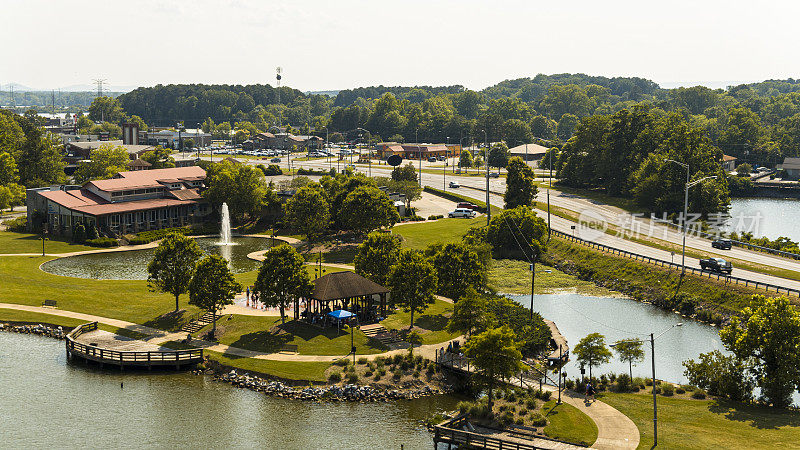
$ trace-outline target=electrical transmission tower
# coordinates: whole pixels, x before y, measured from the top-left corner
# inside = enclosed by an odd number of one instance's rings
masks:
[[[103,94],[103,83],[108,80],[104,79],[95,79],[93,80],[97,87],[97,96],[102,98]]]

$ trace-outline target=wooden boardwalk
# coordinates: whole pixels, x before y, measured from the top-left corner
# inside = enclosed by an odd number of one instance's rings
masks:
[[[584,447],[540,436],[516,436],[506,431],[498,430],[477,426],[472,426],[465,415],[461,415],[434,426],[434,447],[439,449],[439,444],[446,444],[448,448],[464,448],[502,450],[563,450],[583,449]]]
[[[66,336],[66,349],[68,358],[80,358],[86,361],[92,361],[102,364],[110,364],[122,368],[127,366],[152,368],[154,366],[173,366],[177,369],[193,365],[203,361],[203,349],[179,350],[174,350],[154,344],[97,329],[97,321],[78,326]]]

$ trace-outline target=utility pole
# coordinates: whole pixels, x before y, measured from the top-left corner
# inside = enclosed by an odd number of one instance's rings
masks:
[[[651,353],[652,375],[652,383],[653,405],[653,422],[654,442],[653,447],[656,448],[658,440],[657,433],[657,407],[656,382],[655,367],[654,338],[654,334],[652,333],[650,334],[651,346]]]
[[[552,230],[551,226],[550,203],[550,188],[552,184],[552,160],[553,156],[552,151],[548,159],[549,159],[549,170],[550,174],[548,182],[547,195],[547,202],[548,224],[548,243],[551,236],[551,230]]]
[[[418,129],[416,129],[415,132],[415,139],[418,151],[419,167],[419,184],[421,188],[422,186],[422,162],[421,149],[419,144],[418,135]]]
[[[487,227],[490,223],[491,219],[490,190],[489,165],[489,149],[488,136],[486,131],[484,128],[485,142],[485,159],[486,181],[486,205],[487,223]]]
[[[277,85],[276,89],[277,99],[277,105],[279,112],[279,120],[278,127],[282,126],[281,121],[282,123],[282,112],[280,96],[280,86],[282,77],[281,72],[282,74],[282,68],[277,66],[276,71],[276,77]]]

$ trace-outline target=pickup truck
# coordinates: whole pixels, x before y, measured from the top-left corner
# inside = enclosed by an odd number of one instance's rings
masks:
[[[712,242],[712,247],[715,248],[726,250],[730,250],[732,246],[732,241],[729,239],[717,239],[713,241]]]
[[[732,270],[732,266],[730,262],[725,260],[721,258],[711,258],[707,259],[700,259],[700,265],[702,270],[718,273],[724,273],[731,274]]]

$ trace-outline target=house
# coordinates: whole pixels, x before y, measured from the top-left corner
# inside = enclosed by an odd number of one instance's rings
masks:
[[[723,154],[721,163],[722,169],[728,172],[735,171],[737,158],[733,156]]]
[[[133,171],[148,170],[152,168],[152,164],[142,159],[136,159],[129,162],[128,165],[129,170]]]
[[[800,158],[796,157],[786,157],[783,163],[780,168],[786,172],[786,179],[796,180],[800,179]]]
[[[547,147],[532,143],[517,146],[509,149],[509,157],[514,157],[516,156],[521,158],[525,161],[541,161],[548,149]]]
[[[70,235],[75,225],[82,223],[86,226],[94,226],[102,233],[113,236],[155,229],[182,226],[199,221],[211,212],[211,208],[200,195],[206,176],[205,170],[197,166],[120,172],[111,179],[90,181],[82,186],[66,185],[27,189],[27,205],[28,225],[30,229],[36,228],[37,223],[45,222],[49,231],[55,234]]]

